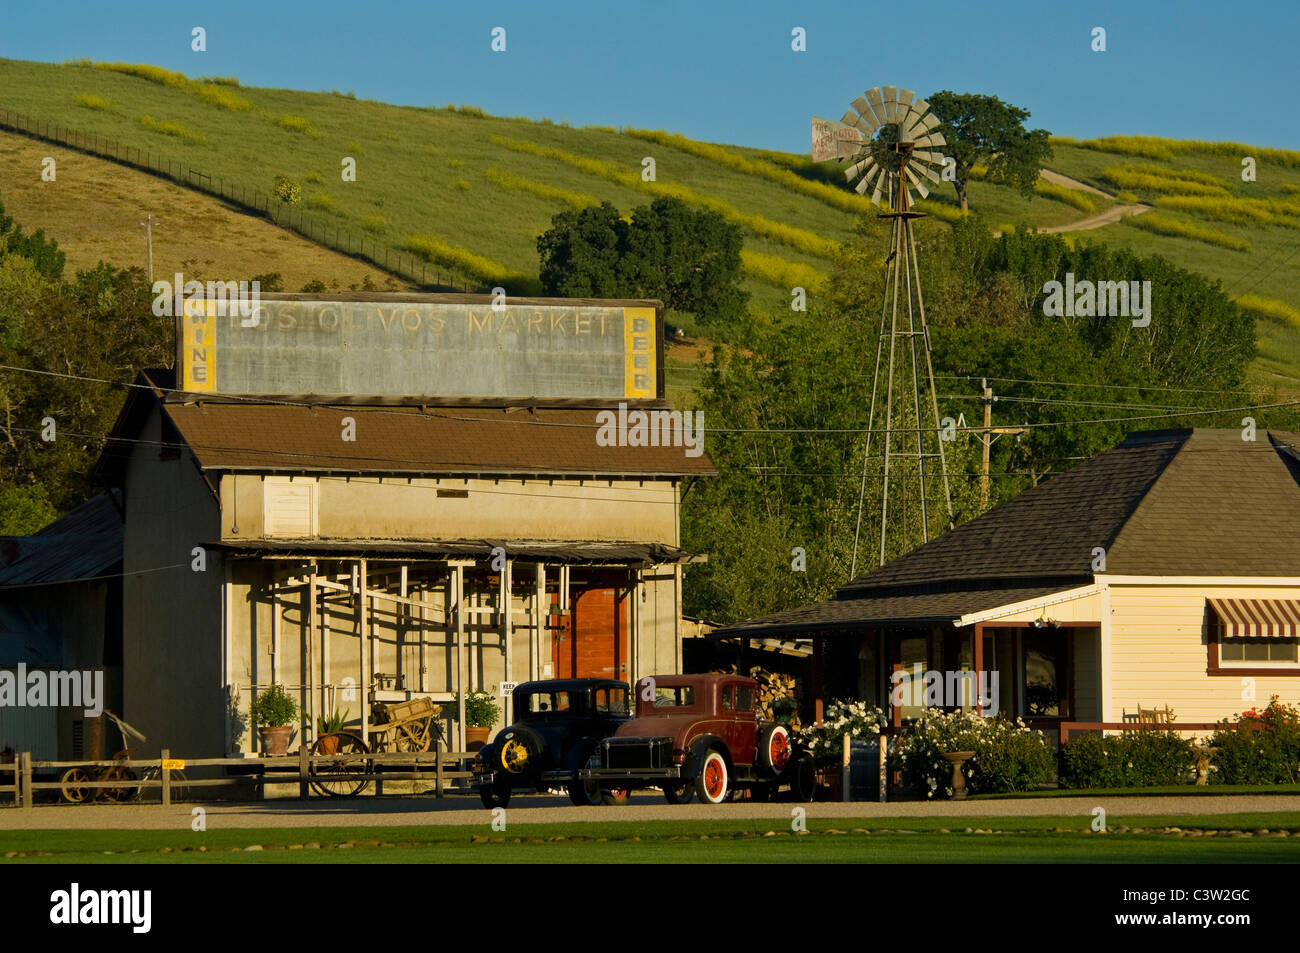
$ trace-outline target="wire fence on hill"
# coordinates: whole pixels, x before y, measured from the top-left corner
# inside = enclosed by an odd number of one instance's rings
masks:
[[[278,226],[295,232],[313,242],[371,264],[380,269],[425,287],[466,292],[475,289],[476,282],[460,274],[364,236],[358,236],[334,223],[323,221],[268,194],[192,168],[184,161],[123,144],[105,137],[38,120],[0,108],[0,128],[60,145],[162,177],[217,197],[250,213],[265,217]]]

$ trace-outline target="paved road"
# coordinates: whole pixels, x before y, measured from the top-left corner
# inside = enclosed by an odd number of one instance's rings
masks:
[[[1146,815],[1300,811],[1300,795],[1207,795],[1203,796],[1034,798],[954,802],[818,803],[806,805],[810,817],[890,819],[943,816],[968,817],[1004,817],[1058,815],[1088,817],[1098,805],[1112,818]],[[488,824],[491,816],[475,797],[449,797],[440,801],[431,797],[367,798],[345,801],[312,800],[305,802],[285,800],[250,803],[205,803],[207,828],[348,827]],[[616,821],[687,820],[770,818],[789,821],[793,804],[667,805],[659,795],[639,795],[628,806],[575,808],[564,798],[545,796],[518,796],[510,803],[509,820],[517,824]],[[32,809],[0,808],[0,830],[79,829],[172,829],[190,826],[192,804],[163,808],[159,805],[44,805]]]

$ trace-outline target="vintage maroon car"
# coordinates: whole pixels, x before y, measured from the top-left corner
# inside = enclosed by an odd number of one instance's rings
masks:
[[[757,799],[771,798],[782,785],[789,785],[799,799],[810,800],[815,789],[815,768],[810,754],[796,749],[787,726],[765,721],[755,708],[756,682],[738,675],[697,674],[648,676],[635,685],[636,717],[620,726],[615,735],[602,741],[580,775],[584,780],[604,786],[628,788],[659,786],[670,803],[686,803],[694,794],[707,804],[729,800],[739,790],[748,788]]]

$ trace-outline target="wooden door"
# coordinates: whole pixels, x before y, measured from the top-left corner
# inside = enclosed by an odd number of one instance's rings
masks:
[[[571,599],[571,613],[560,620],[560,624],[553,630],[553,658],[556,678],[602,677],[624,679],[627,673],[627,590],[612,588],[588,588],[574,592]]]

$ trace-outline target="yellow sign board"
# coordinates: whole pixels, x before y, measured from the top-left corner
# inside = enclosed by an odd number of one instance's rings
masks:
[[[656,317],[655,309],[650,307],[625,307],[623,311],[624,319],[625,355],[625,384],[624,395],[629,398],[653,398],[657,396],[657,371],[656,364],[657,346],[655,321]]]
[[[211,393],[216,391],[216,370],[217,360],[216,337],[217,302],[213,300],[185,300],[182,327],[181,367],[182,371],[180,389],[191,392]]]
[[[183,770],[185,766],[185,761],[182,759],[162,759],[161,767],[165,770]]]

